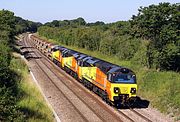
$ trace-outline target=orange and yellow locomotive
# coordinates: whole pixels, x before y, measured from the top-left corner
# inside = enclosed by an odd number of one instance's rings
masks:
[[[136,99],[137,88],[136,77],[135,73],[131,70],[127,68],[110,63],[97,58],[93,57],[87,55],[67,48],[49,43],[49,42],[42,40],[37,37],[33,35],[31,35],[31,39],[35,41],[36,45],[45,55],[49,56],[52,61],[61,67],[67,72],[84,84],[85,86],[96,93],[109,103],[116,105],[124,105],[128,104]]]

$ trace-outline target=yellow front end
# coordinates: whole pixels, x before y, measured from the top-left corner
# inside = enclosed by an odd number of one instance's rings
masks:
[[[111,94],[109,99],[112,101],[127,102],[129,99],[137,97],[136,96],[137,88],[137,84],[125,84],[115,83],[111,83],[110,92]]]

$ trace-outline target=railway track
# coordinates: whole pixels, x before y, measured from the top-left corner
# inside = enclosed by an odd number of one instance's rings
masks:
[[[148,122],[152,122],[150,119],[141,114],[135,110],[131,108],[129,110],[136,114]]]
[[[49,64],[48,65],[46,61],[48,60],[43,60],[46,58],[39,52],[40,53],[36,54],[38,52],[35,52],[36,57],[42,57],[39,62],[37,61],[35,61],[41,71],[43,71],[43,73],[47,75],[48,78],[55,87],[62,93],[62,91],[59,87],[54,81],[48,73],[43,70],[46,69],[41,67],[45,67],[57,77],[61,82],[62,84],[63,82],[63,85],[67,87],[67,89],[73,93],[73,95],[77,96],[77,98],[81,100],[83,103],[84,104],[99,118],[99,120],[103,121],[107,121],[108,120],[103,117],[103,116],[88,105],[85,100],[82,99],[81,96],[74,92],[72,88],[75,88],[73,87],[71,88],[67,85],[69,84],[65,84],[68,83],[63,81],[67,81],[67,79],[63,79],[61,74],[59,77],[56,73],[58,72],[52,70],[50,66],[49,68]],[[78,111],[79,114],[83,117],[84,121],[90,121],[86,119],[87,117],[87,116],[85,117],[83,113],[82,115],[82,112],[83,110],[80,111],[71,101],[72,101],[70,97],[69,99],[66,95],[68,94],[64,94],[64,97],[74,106],[74,110],[75,108],[77,112]],[[119,118],[114,116],[110,119],[114,118],[115,121],[123,121]],[[48,61],[49,62],[50,64],[50,61]],[[97,118],[96,121],[98,120]],[[95,118],[94,116],[93,118]],[[43,65],[45,66],[42,66]]]
[[[54,82],[52,78],[46,73],[42,67],[42,65],[36,60],[34,60],[34,61],[38,67],[39,69],[40,70],[45,74],[48,79],[53,85],[54,87],[55,85],[55,87],[58,91],[59,92],[64,96],[62,97],[65,97],[68,102],[73,106],[73,109],[75,109],[75,112],[76,110],[81,117],[82,117],[83,121],[88,121],[84,115],[73,105],[75,104],[72,104],[72,103],[66,96],[58,87]],[[25,44],[24,42],[25,46],[28,46],[27,42],[27,38],[24,40]],[[28,52],[31,52],[33,50],[27,49]],[[30,55],[32,59],[34,57],[31,53]],[[36,56],[38,57],[37,54]]]
[[[91,109],[91,106],[87,104],[85,99],[83,99],[81,95],[82,95],[82,93],[78,93],[78,94],[73,91],[79,92],[76,90],[78,89],[74,89],[72,88],[78,87],[80,89],[84,89],[84,91],[82,91],[86,93],[84,94],[91,98],[95,100],[96,100],[96,105],[97,103],[101,106],[110,114],[114,117],[113,118],[117,119],[117,121],[122,121],[118,116],[113,113],[115,112],[109,111],[109,108],[105,105],[103,105],[105,104],[101,102],[103,101],[99,101],[99,99],[91,94],[89,94],[89,90],[88,92],[86,88],[85,90],[84,87],[85,86],[81,86],[83,85],[74,80],[74,78],[70,76],[70,75],[66,73],[62,70],[44,55],[41,52],[37,51],[38,55],[43,56],[44,59],[46,59],[46,60],[42,60],[43,63],[46,64],[46,65],[50,71],[54,73],[58,79],[60,79],[64,84],[67,87],[81,100],[84,101],[85,104],[93,111],[94,111],[94,113],[98,113],[94,110],[93,109],[92,107]],[[70,81],[74,81],[73,84],[74,85],[76,86],[72,86],[72,84],[67,82],[64,82],[66,80],[62,78],[62,74]],[[127,116],[126,118],[132,121],[133,121],[132,119]],[[51,64],[51,67],[48,65]],[[99,116],[101,118],[102,118],[103,121],[103,118]],[[33,45],[32,42],[31,45]],[[46,63],[48,62],[49,64]]]
[[[148,118],[142,114],[131,108],[129,108],[128,111],[131,112],[135,115],[139,117],[140,117],[139,121],[152,122],[154,121],[152,121]],[[126,118],[132,121],[134,121],[133,117],[130,117],[130,115],[128,116],[127,112],[121,111],[123,110],[118,109],[117,112],[118,110],[119,114],[123,114],[121,115],[126,116]],[[115,109],[116,109],[116,108],[115,107]]]
[[[72,99],[67,97],[67,94],[63,93],[63,91],[59,87],[58,83],[54,81],[54,78],[52,78],[52,75],[50,76],[52,73],[61,83],[62,84],[66,87],[68,91],[71,91],[71,94],[76,96],[90,111],[95,114],[99,121],[108,121],[113,118],[114,120],[115,121],[124,121],[124,119],[122,120],[122,115],[128,121],[134,122],[136,120],[134,120],[129,116],[120,110],[118,110],[115,108],[112,109],[112,107],[106,105],[97,95],[93,95],[86,89],[85,89],[83,85],[76,81],[71,76],[66,73],[51,61],[43,54],[38,50],[36,49],[29,48],[28,51],[29,52],[34,52],[34,57],[40,57],[42,58],[37,58],[37,60],[34,60],[39,69],[42,72],[46,75],[48,80],[53,84],[60,93],[63,94],[63,97],[66,98],[69,103],[73,106],[74,110],[76,110],[83,120],[84,121],[91,121],[87,119],[87,115],[82,114],[83,109],[79,110],[77,107],[72,101],[74,100]],[[151,120],[146,117],[135,110],[130,108],[129,110],[144,120],[144,121],[151,122]],[[33,47],[34,46],[33,42],[30,41],[27,36],[26,36],[24,40],[24,45],[28,47]],[[97,105],[97,103],[102,110],[102,112],[98,112],[97,109],[99,109],[95,107],[95,104]],[[111,116],[107,119],[105,119],[105,116],[107,115]],[[89,104],[89,102],[91,102],[94,101],[96,102],[94,103]],[[86,98],[90,98],[91,101],[87,101],[88,99]],[[33,58],[33,56],[31,53],[31,57]],[[102,114],[105,112],[106,114]],[[46,70],[43,69],[48,69],[45,71]],[[47,71],[48,70],[50,71],[47,72]]]

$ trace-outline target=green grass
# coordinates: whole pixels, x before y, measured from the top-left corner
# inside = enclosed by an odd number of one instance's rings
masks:
[[[54,40],[49,39],[49,41],[74,50],[90,55],[118,65],[127,67],[131,69],[136,73],[137,77],[138,91],[138,95],[145,99],[150,101],[150,105],[156,108],[162,112],[167,114],[171,113],[173,117],[174,115],[175,117],[175,121],[180,119],[180,74],[175,72],[168,71],[158,72],[154,69],[149,69],[145,67],[143,67],[139,65],[133,65],[133,62],[129,60],[130,61],[126,61],[120,60],[116,57],[108,56],[96,51],[88,51],[88,50],[70,46],[63,45],[59,43]],[[42,38],[46,39],[45,37]]]
[[[38,88],[32,80],[32,79],[28,71],[28,69],[24,61],[21,59],[17,57],[15,58],[13,58],[11,62],[11,68],[21,76],[19,84],[20,94],[19,99],[17,103],[17,106],[19,106],[24,115],[24,121],[32,122],[50,122],[54,121],[54,119],[53,114],[51,110],[44,99]]]
[[[180,74],[173,72],[161,72],[149,71],[145,73],[144,74],[138,81],[139,87],[139,95],[144,97],[150,100],[152,106],[158,108],[160,111],[168,113],[172,112],[175,114],[179,114],[180,110],[179,108],[180,106]],[[141,70],[140,72],[142,72]]]

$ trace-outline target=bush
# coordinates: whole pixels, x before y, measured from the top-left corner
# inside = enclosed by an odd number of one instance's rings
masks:
[[[137,16],[133,16],[132,20],[131,21],[132,31],[132,35],[135,37],[139,37],[151,40],[149,46],[148,45],[147,55],[148,63],[149,67],[154,67],[158,69],[179,71],[180,67],[179,63],[180,57],[180,53],[179,38],[180,40],[179,33],[180,26],[179,19],[179,4],[161,3],[158,5],[151,5],[148,7],[141,7]]]
[[[148,48],[147,48],[149,44],[149,41],[145,40],[142,40],[139,47],[137,52],[136,52],[131,60],[131,62],[132,64],[137,66],[137,65],[145,67],[143,66],[148,67],[149,67],[148,63],[147,52]]]
[[[16,105],[18,94],[19,92],[17,80],[18,80],[19,76],[9,68],[11,57],[10,53],[10,49],[5,42],[1,42],[3,43],[0,43],[0,121],[4,121],[21,120],[22,118],[22,114],[19,110],[19,109]]]

